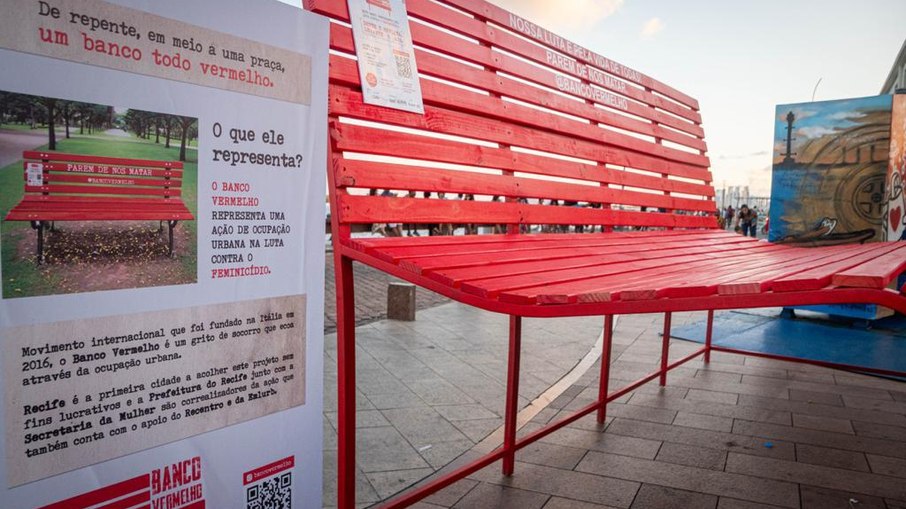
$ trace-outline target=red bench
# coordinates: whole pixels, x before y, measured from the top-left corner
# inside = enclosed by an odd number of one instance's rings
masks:
[[[886,286],[906,267],[906,242],[812,248],[773,245],[717,229],[716,207],[698,101],[660,82],[574,44],[482,0],[407,0],[425,106],[424,116],[363,104],[345,1],[306,0],[306,7],[341,22],[331,24],[330,106],[331,156],[328,172],[336,272],[339,412],[338,503],[340,508],[354,508],[355,450],[355,350],[353,261],[364,263],[468,305],[510,315],[510,346],[503,448],[390,501],[392,508],[407,505],[501,458],[505,475],[512,474],[516,450],[593,411],[602,423],[607,403],[656,378],[664,385],[669,370],[701,355],[707,363],[712,351],[735,351],[711,343],[713,310],[832,303],[877,303],[906,313],[906,297]],[[599,400],[569,417],[516,440],[516,423],[522,317],[552,317],[603,314],[605,336]],[[660,370],[614,392],[607,387],[613,314],[665,312],[665,330]],[[361,239],[350,236],[351,226],[362,223],[508,224],[508,234]],[[708,311],[707,342],[699,351],[674,362],[667,362],[672,311]],[[519,234],[526,225],[598,225],[601,233]],[[401,197],[408,191],[476,195],[475,201]],[[369,196],[368,189],[393,189],[399,197]],[[587,203],[585,207],[551,206],[550,200]]]
[[[168,254],[173,255],[173,231],[178,221],[195,219],[180,198],[183,172],[182,162],[118,158],[47,152],[27,151],[23,154],[25,174],[25,196],[6,216],[7,221],[29,221],[37,233],[37,251],[38,263],[43,263],[44,229],[56,221],[133,220],[166,221],[169,229]]]

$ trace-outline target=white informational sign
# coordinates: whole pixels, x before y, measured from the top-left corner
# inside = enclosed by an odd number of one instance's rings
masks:
[[[7,102],[38,117],[7,115],[0,130],[3,204],[0,319],[0,504],[3,509],[120,507],[165,509],[321,507],[322,474],[324,222],[327,108],[328,23],[326,19],[276,1],[218,0],[5,0],[0,29],[0,86]],[[43,264],[36,254],[36,222],[43,222]],[[42,163],[22,160],[26,151],[40,151]],[[15,122],[37,121],[40,129],[15,128]]]
[[[424,110],[422,96],[406,8],[405,0],[348,0],[348,4],[352,26],[364,101],[368,103],[423,114]]]

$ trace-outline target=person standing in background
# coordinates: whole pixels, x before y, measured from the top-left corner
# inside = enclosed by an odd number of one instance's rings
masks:
[[[746,236],[756,237],[757,231],[757,213],[755,210],[749,209],[747,205],[743,204],[740,208],[738,214],[738,225],[743,235]]]
[[[735,211],[732,205],[728,205],[725,211],[725,225],[727,229],[732,229],[735,217]]]

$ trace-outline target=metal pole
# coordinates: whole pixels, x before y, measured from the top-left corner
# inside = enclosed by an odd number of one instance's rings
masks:
[[[664,326],[662,348],[661,366],[659,380],[659,386],[666,386],[668,362],[671,321],[672,312],[665,312]]]
[[[609,386],[609,381],[610,361],[612,346],[613,322],[613,315],[605,315],[605,320],[603,336],[603,343],[601,359],[598,402],[601,405],[597,413],[597,422],[602,425],[605,421],[606,415],[607,398]]]
[[[521,316],[511,315],[509,326],[509,349],[504,431],[503,462],[503,475],[510,476],[514,472],[516,443],[516,426],[518,407],[518,394],[521,346]]]
[[[356,407],[355,396],[356,365],[355,358],[355,314],[352,260],[337,253],[335,257],[336,272],[337,326],[338,438],[337,509],[351,509],[355,507],[355,416]]]

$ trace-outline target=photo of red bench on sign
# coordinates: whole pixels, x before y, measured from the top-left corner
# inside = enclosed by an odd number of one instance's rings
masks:
[[[0,212],[2,219],[2,252],[3,294],[4,298],[191,283],[197,281],[197,142],[197,119],[191,117],[2,92],[9,107],[0,114]]]
[[[181,193],[182,163],[175,161],[157,161],[29,151],[23,153],[26,197],[8,213],[5,219],[9,221],[29,221],[37,234],[37,263],[43,263],[44,231],[57,221],[128,220],[144,220],[166,222],[169,231],[168,254],[173,254],[173,231],[179,221],[195,219],[180,199]]]

